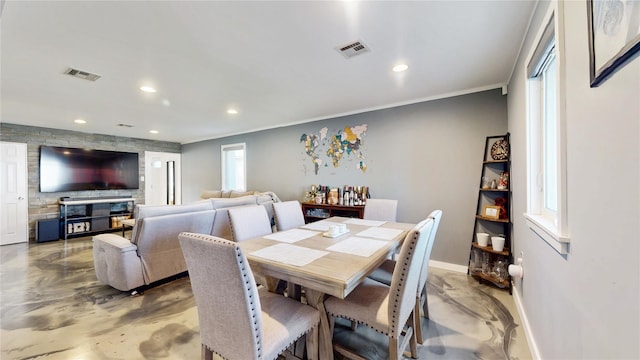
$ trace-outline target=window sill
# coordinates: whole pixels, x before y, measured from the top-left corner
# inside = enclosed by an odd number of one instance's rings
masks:
[[[548,219],[536,214],[525,213],[524,215],[530,229],[537,235],[545,241],[560,254],[568,254],[570,239],[567,235],[562,235],[557,226],[551,223]]]

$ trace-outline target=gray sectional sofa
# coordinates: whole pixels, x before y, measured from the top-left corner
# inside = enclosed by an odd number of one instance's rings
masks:
[[[178,234],[182,232],[190,232],[208,234],[232,240],[232,234],[227,211],[230,207],[253,205],[263,205],[273,220],[273,203],[281,201],[273,192],[265,192],[252,195],[224,198],[209,198],[190,204],[153,206],[137,205],[134,211],[135,225],[131,233],[131,240],[113,233],[96,235],[93,239],[93,253],[95,272],[99,281],[122,291],[129,291],[184,272],[187,268],[178,240]]]

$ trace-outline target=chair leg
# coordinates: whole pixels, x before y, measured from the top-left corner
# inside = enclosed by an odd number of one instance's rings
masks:
[[[400,349],[399,347],[398,340],[397,338],[391,338],[390,336],[389,341],[389,350],[388,348],[389,355],[389,359],[391,360],[395,360],[402,359],[402,355],[404,351],[404,349]]]
[[[319,335],[318,326],[314,326],[309,333],[306,334],[306,342],[307,360],[319,360],[318,354],[319,348]]]
[[[409,343],[410,347],[411,355],[412,358],[416,359],[418,358],[417,351],[417,333],[416,331],[412,331],[408,336],[410,336]],[[409,320],[408,323],[410,324],[416,324],[420,325],[420,320],[419,311],[417,314],[417,317],[415,313],[411,315]],[[415,325],[414,326],[415,329]]]
[[[413,326],[415,331],[414,331],[417,343],[423,344],[421,317],[420,316],[420,299],[416,296],[416,301],[414,307]]]
[[[211,350],[207,348],[207,346],[203,344],[201,344],[201,356],[202,360],[213,360],[213,354]]]
[[[426,289],[426,286],[425,286],[422,291],[421,296],[420,294],[420,299],[423,309],[424,317],[428,319],[429,319],[428,300]]]

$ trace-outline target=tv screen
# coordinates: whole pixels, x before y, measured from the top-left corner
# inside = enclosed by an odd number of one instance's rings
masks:
[[[96,190],[133,189],[138,189],[139,185],[138,181],[139,175],[138,153],[60,147],[46,146],[40,146],[40,192],[49,192]]]

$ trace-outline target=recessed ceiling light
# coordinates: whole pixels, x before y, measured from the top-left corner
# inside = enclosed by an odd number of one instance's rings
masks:
[[[76,119],[75,118],[74,123],[81,124],[86,124],[86,121],[82,119]]]
[[[160,132],[156,130],[150,130],[149,132],[152,134],[157,134]]]
[[[407,70],[408,69],[408,65],[404,64],[400,64],[393,67],[393,69],[394,72],[402,72]]]
[[[229,114],[233,114],[231,115],[238,114],[238,111],[236,109],[230,108],[232,109],[228,109],[227,112]]]
[[[157,91],[156,89],[150,86],[141,86],[139,89],[144,92],[151,93],[156,93]]]

